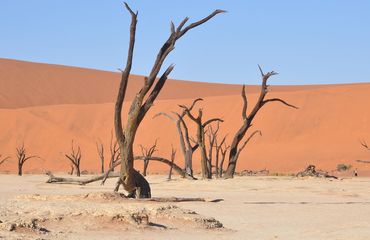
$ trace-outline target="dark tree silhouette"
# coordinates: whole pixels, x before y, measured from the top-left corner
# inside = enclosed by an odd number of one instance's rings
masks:
[[[260,109],[268,103],[274,102],[278,102],[283,104],[289,107],[298,108],[290,104],[279,98],[275,98],[265,99],[268,92],[268,87],[267,82],[270,77],[277,74],[276,72],[272,71],[265,74],[259,65],[259,68],[262,79],[261,89],[259,97],[256,103],[251,112],[247,114],[248,103],[245,91],[245,86],[243,85],[241,94],[243,101],[243,105],[242,114],[243,124],[236,133],[231,144],[230,148],[229,157],[229,161],[227,169],[224,176],[226,178],[233,178],[235,171],[238,158],[241,152],[249,141],[258,133],[261,134],[261,131],[254,131],[239,148],[239,143],[241,142],[245,135],[252,125],[254,119]]]
[[[71,152],[69,154],[65,154],[65,156],[70,162],[73,167],[76,171],[76,175],[79,177],[81,173],[80,169],[81,157],[81,151],[80,146],[77,147],[77,151],[74,146],[74,141],[72,140],[71,148]],[[72,173],[73,175],[73,171],[72,169]]]
[[[36,155],[27,156],[25,147],[23,142],[22,145],[18,146],[16,149],[16,154],[18,162],[18,175],[21,176],[23,175],[23,167],[26,162],[31,159],[36,158],[40,158]]]
[[[115,191],[119,191],[119,187],[122,183],[124,189],[128,192],[128,197],[151,198],[151,193],[149,184],[143,176],[134,169],[134,162],[133,145],[137,130],[149,109],[150,109],[173,69],[175,65],[170,65],[162,74],[158,79],[158,75],[166,58],[175,47],[176,42],[190,30],[206,22],[218,14],[225,11],[217,10],[202,20],[193,23],[185,27],[188,18],[184,19],[177,28],[171,22],[171,33],[169,37],[160,49],[149,76],[145,78],[144,84],[134,97],[127,117],[127,121],[125,125],[125,129],[123,129],[122,118],[122,109],[132,64],[136,30],[137,20],[137,13],[133,12],[126,2],[125,5],[131,16],[130,36],[127,60],[125,68],[122,72],[121,81],[115,106],[114,124],[116,137],[120,148],[121,164],[120,178],[116,186]]]
[[[147,148],[140,144],[139,147],[140,145],[142,156],[146,157],[144,159],[143,171],[143,175],[146,176],[147,174],[147,170],[149,163],[150,158],[157,150],[157,140],[155,140],[154,144],[149,148]]]

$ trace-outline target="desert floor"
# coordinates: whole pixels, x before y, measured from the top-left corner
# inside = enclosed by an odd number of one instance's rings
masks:
[[[13,175],[0,175],[0,239],[207,239],[370,239],[370,178],[348,178],[340,180],[315,179],[311,178],[300,179],[292,177],[238,177],[229,180],[193,181],[175,178],[171,181],[166,181],[166,176],[156,175],[148,177],[154,197],[198,197],[205,198],[207,202],[191,202],[169,203],[122,199],[111,193],[116,180],[110,178],[104,187],[98,182],[86,186],[46,184],[48,177],[44,175],[27,175],[20,177]],[[210,202],[219,199],[223,201]]]

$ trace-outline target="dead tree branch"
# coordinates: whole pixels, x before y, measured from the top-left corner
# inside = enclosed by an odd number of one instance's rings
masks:
[[[6,162],[6,161],[10,159],[10,157],[9,156],[3,157],[0,153],[0,165],[1,165]]]

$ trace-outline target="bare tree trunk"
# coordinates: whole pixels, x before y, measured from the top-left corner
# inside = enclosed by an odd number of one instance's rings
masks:
[[[242,115],[243,123],[242,125],[235,135],[230,148],[229,156],[229,160],[228,167],[225,173],[225,178],[233,178],[235,171],[238,158],[241,152],[252,137],[257,133],[262,133],[259,131],[254,131],[247,139],[242,145],[241,147],[238,147],[240,142],[244,137],[247,132],[251,126],[254,118],[262,107],[266,104],[270,102],[278,102],[282,103],[287,106],[295,108],[298,108],[294,106],[289,104],[282,99],[278,98],[265,99],[266,93],[267,95],[268,89],[267,80],[272,76],[278,74],[274,71],[264,74],[260,66],[259,68],[261,73],[262,79],[261,91],[258,99],[254,107],[251,112],[247,116],[247,110],[248,104],[246,95],[245,90],[245,86],[243,85],[241,94],[243,101],[243,106]]]
[[[18,164],[18,176],[22,176],[23,172],[22,167],[23,169],[23,164]]]
[[[173,167],[174,165],[174,161],[176,153],[176,149],[175,151],[172,147],[171,154],[171,163],[172,163],[170,167],[168,178],[168,180],[171,180]]]
[[[101,173],[104,173],[104,166],[105,162],[104,153],[104,147],[103,143],[96,142],[96,146],[100,161],[101,167]]]
[[[219,13],[225,12],[218,9],[207,17],[184,28],[183,28],[189,18],[184,19],[177,28],[171,22],[171,33],[169,38],[163,45],[158,54],[149,76],[145,79],[144,84],[140,91],[136,94],[132,102],[127,119],[124,131],[123,128],[121,115],[123,102],[125,97],[129,75],[131,70],[135,40],[137,19],[137,14],[131,10],[127,3],[125,3],[126,8],[131,16],[130,36],[127,60],[125,69],[122,72],[121,81],[115,106],[115,114],[114,121],[116,137],[120,148],[121,162],[121,174],[115,190],[118,190],[121,183],[130,196],[142,198],[151,198],[150,186],[143,176],[134,169],[134,164],[133,145],[135,138],[136,132],[141,122],[159,94],[174,66],[170,65],[158,79],[158,75],[165,60],[169,53],[174,49],[176,41],[182,37],[187,32],[191,29],[196,27],[204,23]]]
[[[220,149],[221,155],[221,160],[219,170],[219,176],[220,178],[223,177],[223,173],[224,173],[223,167],[224,161],[226,157],[226,154],[228,150],[230,147],[231,146],[226,146],[226,145],[225,143],[225,147]]]
[[[69,175],[73,175],[74,171],[74,167],[71,163],[71,170],[69,174]]]

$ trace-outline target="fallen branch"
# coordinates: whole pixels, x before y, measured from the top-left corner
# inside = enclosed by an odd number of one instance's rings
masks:
[[[357,162],[364,163],[370,163],[370,161],[360,160],[356,160]]]
[[[114,163],[107,172],[101,175],[90,177],[92,178],[83,179],[71,178],[57,177],[52,174],[53,173],[48,172],[49,178],[46,183],[63,184],[69,184],[84,185],[101,180],[102,181],[102,185],[105,183],[106,179],[110,178],[119,177],[119,173],[112,172],[112,170],[116,167],[122,163],[119,161],[115,163]],[[177,165],[171,161],[167,159],[160,157],[150,156],[152,157],[142,156],[137,156],[133,159],[138,160],[147,160],[158,161],[166,164],[173,168],[173,170],[177,172],[180,176],[184,178],[184,177],[195,180],[195,178],[186,173],[186,172]]]
[[[104,178],[108,178],[119,177],[119,173],[111,172],[106,176],[105,175],[107,174],[104,174],[85,179],[77,178],[71,178],[57,177],[52,174],[50,172],[46,174],[50,177],[49,178],[46,183],[61,184],[69,184],[84,185],[97,181],[103,180]]]
[[[330,175],[327,172],[319,170],[316,171],[316,170],[314,165],[309,165],[304,171],[297,173],[296,177],[302,177],[309,176],[314,177],[327,178],[331,178],[338,179],[338,177]]]

